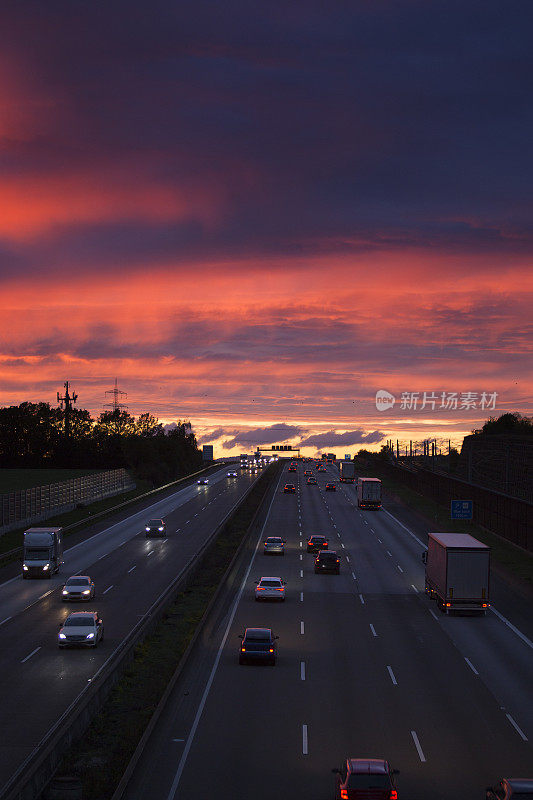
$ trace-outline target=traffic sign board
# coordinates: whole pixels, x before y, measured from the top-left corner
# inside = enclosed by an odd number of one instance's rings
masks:
[[[468,501],[458,500],[451,500],[451,519],[473,520],[473,501],[469,500]]]

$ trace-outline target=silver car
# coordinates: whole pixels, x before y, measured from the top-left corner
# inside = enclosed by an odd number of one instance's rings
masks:
[[[281,577],[266,577],[262,577],[257,583],[255,590],[255,601],[272,600],[285,601],[285,583]]]
[[[104,632],[103,622],[96,611],[72,612],[60,626],[58,637],[58,644],[60,648],[71,646],[96,647],[99,641],[103,640]]]
[[[89,576],[72,576],[67,581],[62,590],[62,601],[74,601],[78,600],[83,601],[89,601],[93,599],[95,595],[95,587]]]
[[[264,554],[269,554],[284,555],[284,545],[287,541],[279,537],[268,537],[264,542]]]

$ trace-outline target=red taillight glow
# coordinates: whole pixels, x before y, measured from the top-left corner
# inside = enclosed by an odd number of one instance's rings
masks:
[[[450,608],[451,607],[451,603],[446,603],[446,607]]]
[[[341,795],[340,793],[341,800],[348,800],[348,791],[344,789],[341,789]]]
[[[489,604],[482,604],[482,607],[485,608],[489,607]]]
[[[241,649],[241,652],[246,652],[246,650],[243,646]]]
[[[270,648],[270,653],[273,653],[274,652],[273,648]]]
[[[397,792],[396,790],[392,790],[390,794],[390,800],[397,800],[398,797]]]
[[[258,586],[257,589],[259,591],[264,591],[265,589],[265,587],[262,587]]]

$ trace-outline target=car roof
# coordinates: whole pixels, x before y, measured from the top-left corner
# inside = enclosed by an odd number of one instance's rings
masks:
[[[317,535],[315,534],[310,536],[310,539],[321,539],[325,540],[327,537],[323,535]]]
[[[281,582],[282,581],[281,577],[277,576],[262,576],[260,579],[260,581],[267,580],[279,581]]]
[[[509,778],[505,779],[508,784],[512,789],[514,793],[514,791],[520,792],[521,791],[525,791],[533,793],[533,778],[529,779],[525,778]]]
[[[94,611],[80,611],[76,612],[73,612],[68,615],[68,618],[73,618],[71,617],[80,618],[89,617],[94,618],[98,616],[98,612]]]
[[[266,638],[272,636],[272,629],[268,628],[245,628],[245,635],[251,638]]]
[[[67,580],[67,584],[70,580],[77,579],[84,579],[90,581],[91,580],[89,576],[83,575],[72,575],[74,576],[70,576]]]
[[[148,524],[159,524],[163,523],[163,520],[158,518],[153,518],[148,521]]]
[[[332,556],[337,557],[337,551],[329,550],[322,550],[317,554],[317,558]]]
[[[355,773],[382,774],[386,774],[389,770],[387,761],[380,759],[360,759],[348,758],[347,762],[350,772]]]

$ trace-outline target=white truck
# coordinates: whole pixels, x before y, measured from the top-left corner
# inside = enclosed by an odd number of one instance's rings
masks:
[[[380,508],[382,504],[382,484],[380,479],[365,477],[358,477],[357,494],[358,508]]]
[[[58,572],[63,562],[63,551],[62,530],[61,526],[53,528],[31,528],[24,532],[22,574],[23,578],[38,577],[51,578],[52,574]]]
[[[349,483],[353,483],[355,479],[355,464],[351,461],[339,461],[340,481],[342,482]]]
[[[484,614],[489,606],[490,548],[470,535],[463,533],[428,533],[428,549],[421,556],[426,565],[425,584],[426,591],[444,613],[455,612],[476,612]]]

